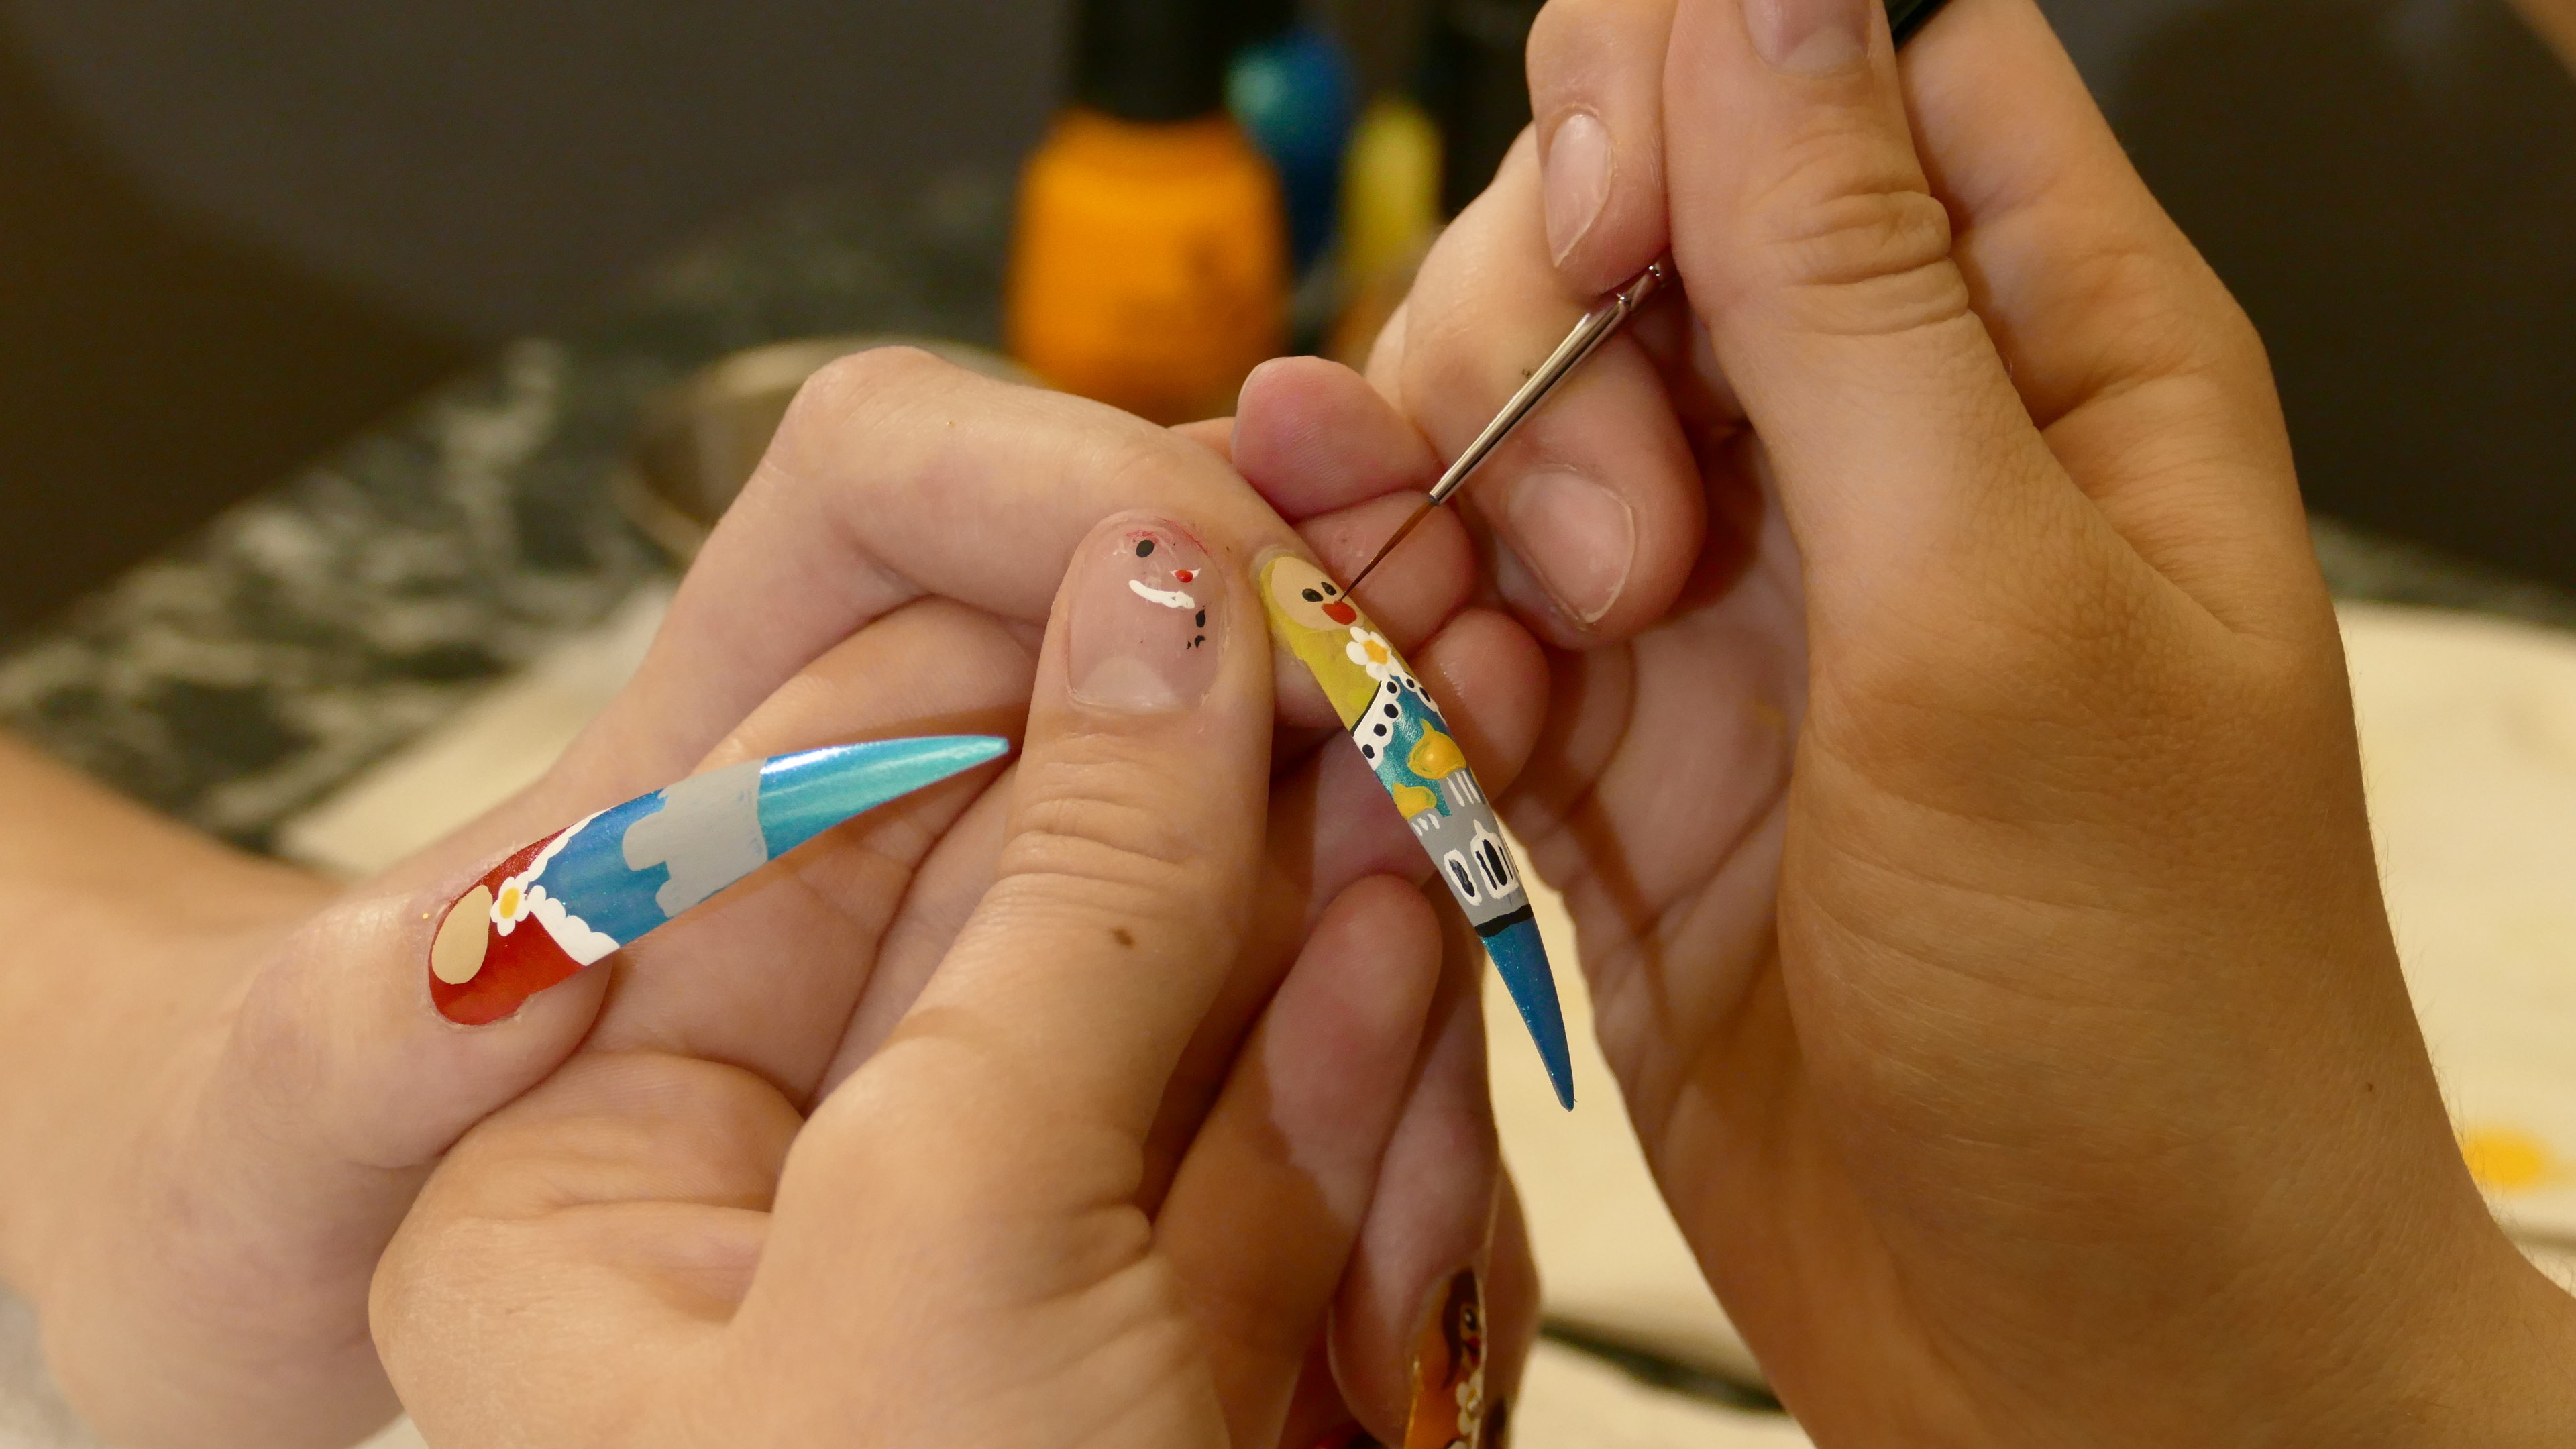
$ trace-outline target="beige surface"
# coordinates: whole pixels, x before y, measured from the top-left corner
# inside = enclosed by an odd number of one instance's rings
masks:
[[[2526,1233],[2576,1242],[2576,988],[2576,641],[2563,634],[2477,617],[2354,605],[2343,614],[2387,891],[2407,969],[2444,1081],[2464,1127],[2480,1135],[2489,1189],[2505,1218]],[[1566,925],[1554,901],[1534,891],[1567,997],[1579,1106],[1571,1115],[1556,1108],[1530,1045],[1498,989],[1489,993],[1493,1074],[1507,1155],[1522,1186],[1553,1314],[1583,1320],[1684,1359],[1742,1373],[1750,1364],[1653,1191],[1592,1038]],[[301,857],[354,876],[378,868],[484,809],[536,775],[611,694],[643,650],[664,599],[645,595],[593,638],[564,649],[320,809],[286,836]],[[1795,1426],[1658,1392],[1577,1353],[1544,1347],[1517,1408],[1523,1449],[1801,1444]],[[0,1449],[70,1449],[85,1445],[43,1385],[23,1308],[0,1297]],[[2534,1249],[2563,1281],[2576,1282],[2576,1252]],[[398,1424],[374,1449],[416,1449],[419,1440]]]

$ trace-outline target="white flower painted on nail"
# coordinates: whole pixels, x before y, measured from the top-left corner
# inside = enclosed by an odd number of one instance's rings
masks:
[[[1361,625],[1353,625],[1349,627],[1350,641],[1346,646],[1346,657],[1366,671],[1372,679],[1381,684],[1402,680],[1410,683],[1412,678],[1390,644],[1378,632]]]

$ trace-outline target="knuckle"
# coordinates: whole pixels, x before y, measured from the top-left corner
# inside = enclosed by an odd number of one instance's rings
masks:
[[[821,366],[800,385],[779,423],[770,453],[773,458],[794,458],[836,450],[853,431],[868,429],[881,415],[901,409],[903,402],[943,379],[971,376],[965,370],[918,348],[896,345],[845,354]]]
[[[1189,888],[1207,854],[1204,843],[1183,819],[1157,800],[1171,790],[1165,766],[1110,749],[1076,748],[1023,766],[1018,827],[1004,853],[1002,874],[1082,882],[1087,893],[1108,892],[1102,898],[1127,908],[1171,899]]]
[[[1767,219],[1754,237],[1768,282],[1802,328],[1840,335],[1882,334],[1941,326],[1972,316],[1969,286],[1952,258],[1953,226],[1944,204],[1924,190],[1919,171],[1870,154],[1873,149],[1837,132],[1791,149],[1788,166],[1766,194],[1757,196],[1749,214]]]

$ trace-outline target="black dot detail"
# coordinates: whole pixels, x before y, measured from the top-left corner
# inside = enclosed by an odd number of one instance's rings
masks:
[[[1197,611],[1194,622],[1197,627],[1204,628],[1207,621],[1207,615],[1204,609]]]
[[[1376,758],[1376,749],[1373,745],[1363,744],[1361,748],[1364,759],[1372,761]]]
[[[1301,596],[1309,602],[1321,603],[1323,597],[1315,590],[1310,588],[1301,590]]]
[[[1156,541],[1148,537],[1137,544],[1136,553],[1139,558],[1150,557],[1156,549]]]
[[[1399,718],[1401,713],[1400,707],[1392,702],[1383,707],[1383,711],[1389,719]]]
[[[1193,647],[1206,643],[1204,634],[1193,639]]]
[[[1374,727],[1374,731],[1377,736],[1382,737],[1386,736],[1389,731],[1389,727],[1384,724],[1379,724]]]

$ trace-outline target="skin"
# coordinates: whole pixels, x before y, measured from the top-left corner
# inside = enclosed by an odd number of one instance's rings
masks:
[[[985,382],[917,354],[889,351],[838,364],[806,391],[756,483],[692,572],[636,681],[541,782],[485,819],[378,880],[343,891],[221,850],[17,752],[2,753],[0,907],[22,944],[0,964],[1,1266],[42,1313],[48,1356],[76,1406],[112,1439],[140,1445],[343,1444],[396,1408],[366,1313],[370,1276],[422,1183],[472,1125],[539,1084],[578,1079],[589,1121],[700,1111],[772,1134],[656,1133],[634,1167],[683,1201],[712,1175],[779,1170],[774,1128],[821,1102],[884,1048],[997,877],[1016,775],[996,769],[923,792],[835,832],[490,1028],[457,1029],[428,1005],[424,964],[436,914],[496,857],[583,814],[700,769],[823,743],[920,731],[1019,732],[1054,586],[1075,546],[1104,515],[1144,502],[1238,548],[1307,547],[1225,464],[1226,439],[1169,434],[1092,405]],[[1488,1269],[1501,1340],[1517,1355],[1535,1330],[1535,1289],[1493,1144],[1472,975],[1464,959],[1431,975],[1426,1001],[1354,1002],[1324,974],[1317,1022],[1281,1029],[1329,1062],[1364,1056],[1392,1114],[1357,1151],[1393,1188],[1331,1198],[1335,1310],[1296,1355],[1343,1368],[1302,1378],[1276,1412],[1288,1433],[1400,1420],[1419,1298],[1467,1261]],[[1279,695],[1261,878],[1237,947],[1193,966],[1223,965],[1144,1140],[1138,1211],[1157,1208],[1310,930],[1361,934],[1390,911],[1402,939],[1420,902],[1384,884],[1327,913],[1354,882],[1426,876],[1419,852],[1358,760],[1329,750],[1331,714],[1308,681]],[[1460,610],[1471,560],[1454,531],[1439,565],[1370,600],[1451,705],[1479,766],[1507,780],[1536,735],[1541,697],[1526,637],[1491,611]],[[1307,521],[1313,547],[1341,563],[1379,527],[1366,494],[1345,491]],[[475,1159],[571,1181],[594,1160],[584,1135]],[[1183,1274],[1192,1291],[1223,1302],[1236,1266],[1201,1256]],[[1332,1034],[1337,999],[1386,1032]],[[1384,962],[1397,985],[1422,975],[1410,956]]]
[[[1687,294],[1611,347],[1472,488],[1467,510],[1508,600],[1554,645],[1549,729],[1504,808],[1577,919],[1602,1041],[1661,1187],[1724,1303],[1819,1444],[2556,1443],[2576,1424],[2576,1305],[2525,1264],[2489,1218],[2458,1157],[2400,978],[2379,898],[2342,664],[2260,344],[2227,294],[2146,193],[2029,0],[1955,0],[1897,63],[1876,7],[1866,56],[1813,71],[1774,66],[1754,33],[1787,9],[1712,0],[1556,0],[1532,37],[1536,132],[1435,249],[1368,377],[1425,436],[1415,467],[1458,449],[1591,297],[1670,244]],[[1578,474],[1682,532],[1635,554],[1615,602],[1587,622],[1529,582],[1597,570],[1600,536],[1515,529],[1507,499],[1536,470]],[[1573,110],[1605,118],[1619,156],[1610,203],[1560,262],[1547,243],[1539,148]],[[1359,415],[1382,406],[1351,377],[1309,367],[1303,406]]]

